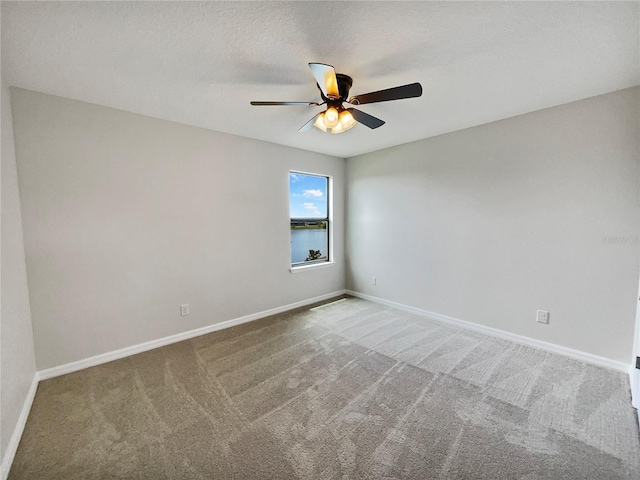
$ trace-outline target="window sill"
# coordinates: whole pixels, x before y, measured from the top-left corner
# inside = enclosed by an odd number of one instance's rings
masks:
[[[318,263],[320,264],[304,265],[300,266],[290,267],[290,273],[294,274],[320,269],[334,266],[336,262],[328,261],[330,262]]]

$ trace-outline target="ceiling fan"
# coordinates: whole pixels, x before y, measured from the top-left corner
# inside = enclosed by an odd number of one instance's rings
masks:
[[[348,95],[353,82],[351,77],[344,74],[336,73],[333,66],[320,63],[309,63],[310,68],[316,80],[322,99],[322,103],[310,102],[251,101],[251,105],[258,106],[316,106],[327,105],[326,110],[316,115],[297,131],[302,132],[311,130],[314,126],[325,132],[337,134],[350,129],[358,122],[372,129],[382,126],[386,122],[352,107],[346,108],[342,105],[345,102],[351,105],[357,105],[418,97],[422,96],[422,88],[420,83],[414,83],[369,93],[350,97]]]

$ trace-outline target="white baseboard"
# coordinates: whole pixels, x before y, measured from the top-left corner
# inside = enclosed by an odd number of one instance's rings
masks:
[[[6,450],[0,469],[0,480],[6,480],[9,474],[10,469],[26,424],[31,407],[34,400],[39,380],[39,374],[36,372],[33,377],[30,388],[24,401],[22,409]]]
[[[635,367],[633,364],[629,371],[632,399],[632,403],[633,407],[639,410],[639,416],[640,414],[640,370]]]
[[[568,357],[594,365],[627,373],[629,372],[629,365],[625,363],[555,344],[550,343],[498,329],[459,319],[398,303],[358,292],[347,290],[346,293],[353,296],[402,310],[434,320],[440,321],[444,323],[500,338]]]
[[[249,322],[325,300],[345,294],[345,290],[338,291],[275,308],[263,311],[177,334],[98,355],[62,365],[42,370],[38,372],[40,380],[45,380],[116,360],[164,346]]]

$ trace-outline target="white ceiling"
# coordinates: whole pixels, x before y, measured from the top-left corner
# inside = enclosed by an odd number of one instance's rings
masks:
[[[2,2],[2,71],[5,81],[16,86],[160,118],[342,157],[352,156],[609,92],[640,84],[640,2],[201,2]],[[421,98],[361,106],[361,110],[387,121],[376,131],[359,125],[344,134],[332,135],[315,130],[299,134],[296,130],[319,111],[319,107],[251,107],[250,100],[319,101],[319,94],[307,62],[329,63],[354,79],[352,95],[419,81],[425,90]]]

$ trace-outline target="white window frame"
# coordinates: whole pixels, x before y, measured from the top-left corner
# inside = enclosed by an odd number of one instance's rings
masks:
[[[307,172],[298,170],[289,170],[288,175],[288,185],[290,185],[290,176],[293,173],[327,178],[327,204],[328,214],[327,218],[328,242],[328,259],[322,262],[302,264],[291,264],[291,258],[292,254],[291,247],[292,243],[291,238],[291,211],[289,211],[289,244],[290,246],[288,259],[289,269],[292,274],[301,273],[315,270],[335,266],[334,260],[333,223],[333,177],[327,174],[311,172]],[[288,206],[290,209],[291,195],[291,190],[289,190],[288,201]]]

